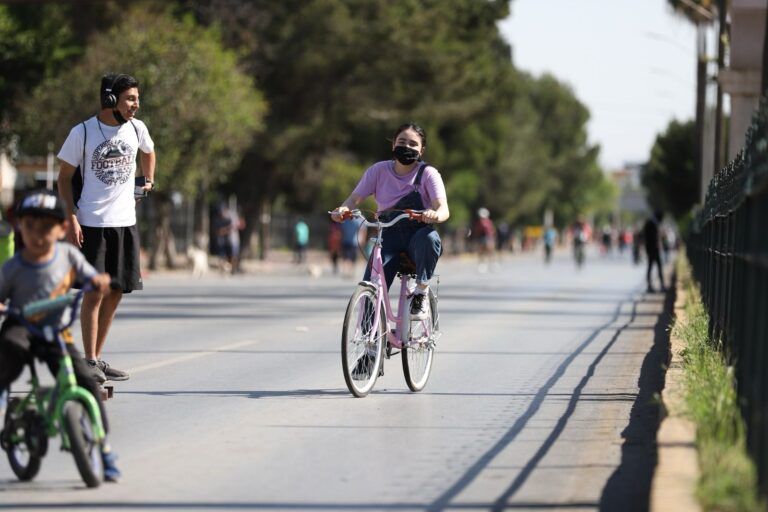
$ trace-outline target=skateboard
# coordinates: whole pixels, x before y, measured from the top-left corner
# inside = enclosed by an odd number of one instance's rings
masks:
[[[102,397],[103,401],[113,398],[114,390],[114,384],[108,380],[100,385]]]

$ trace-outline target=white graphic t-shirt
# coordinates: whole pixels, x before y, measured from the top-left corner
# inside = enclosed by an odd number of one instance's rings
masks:
[[[136,224],[134,192],[137,150],[150,154],[155,146],[144,123],[136,119],[118,126],[110,126],[99,121],[95,116],[85,121],[86,132],[85,162],[83,166],[83,145],[84,136],[82,123],[72,128],[57,157],[75,167],[82,165],[84,170],[83,177],[84,184],[82,194],[78,204],[77,218],[81,225],[92,227],[126,227]]]

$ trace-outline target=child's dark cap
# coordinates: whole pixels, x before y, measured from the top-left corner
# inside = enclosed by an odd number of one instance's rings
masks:
[[[57,195],[49,191],[32,191],[24,196],[19,203],[16,210],[16,217],[20,218],[27,215],[46,216],[54,218],[61,221],[65,219],[64,209],[61,201]]]

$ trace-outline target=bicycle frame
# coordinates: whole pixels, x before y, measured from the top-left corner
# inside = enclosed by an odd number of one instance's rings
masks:
[[[392,221],[385,223],[379,221],[371,222],[364,219],[364,225],[378,229],[374,240],[374,244],[369,263],[371,267],[371,283],[376,290],[377,299],[372,332],[377,332],[381,318],[381,307],[383,302],[387,326],[387,340],[392,347],[400,349],[408,342],[403,337],[402,322],[407,301],[407,284],[410,278],[408,275],[401,274],[400,281],[401,282],[397,313],[392,310],[390,298],[385,276],[381,254],[383,229],[391,226],[403,219],[411,218],[416,211],[409,211],[396,217]],[[394,333],[389,327],[389,322],[393,322],[395,326]]]

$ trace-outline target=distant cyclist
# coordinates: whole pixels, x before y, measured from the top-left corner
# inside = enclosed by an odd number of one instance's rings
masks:
[[[369,167],[352,193],[334,212],[333,219],[341,222],[340,214],[358,206],[362,200],[371,195],[375,198],[380,219],[387,221],[405,209],[424,210],[422,221],[402,221],[384,231],[383,238],[382,256],[387,286],[391,286],[399,265],[399,254],[405,251],[416,266],[416,284],[411,313],[419,318],[428,315],[428,301],[424,299],[428,292],[428,285],[442,251],[441,237],[430,224],[443,222],[450,217],[444,183],[438,170],[422,161],[426,145],[427,138],[424,130],[414,123],[402,124],[396,131],[392,143],[393,159],[378,162]],[[370,264],[366,269],[364,280],[370,280]]]
[[[590,231],[589,227],[583,219],[579,218],[572,226],[572,237],[574,256],[577,267],[581,267],[583,265],[585,257],[585,246],[590,237]]]

